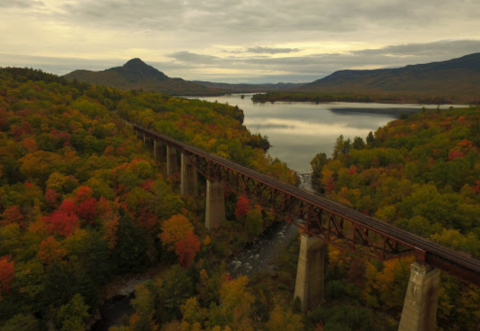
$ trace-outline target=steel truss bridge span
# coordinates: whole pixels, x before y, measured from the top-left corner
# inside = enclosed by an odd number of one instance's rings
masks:
[[[452,250],[396,227],[366,215],[335,202],[308,192],[251,169],[163,135],[133,123],[127,122],[138,132],[152,139],[173,147],[186,155],[199,172],[208,179],[214,181],[223,181],[227,187],[254,199],[265,209],[269,209],[286,220],[310,235],[314,236],[327,243],[356,253],[363,256],[383,261],[409,255],[414,255],[418,261],[439,269],[473,285],[480,286],[480,261],[465,253]],[[301,223],[294,221],[299,218],[306,221]]]

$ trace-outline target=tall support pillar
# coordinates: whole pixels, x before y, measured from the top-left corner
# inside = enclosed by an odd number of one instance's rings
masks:
[[[212,181],[207,178],[207,191],[206,204],[205,221],[205,225],[208,230],[211,230],[220,225],[226,220],[225,213],[224,183],[221,181]]]
[[[411,267],[411,272],[404,305],[400,322],[399,331],[432,331],[436,330],[436,319],[439,289],[440,283],[440,270],[420,262],[414,262]]]
[[[176,149],[172,146],[167,145],[166,149],[167,151],[167,176],[171,176],[175,173],[178,172],[177,158]]]
[[[154,157],[156,160],[159,159],[164,159],[165,157],[165,146],[161,141],[154,139],[153,138],[153,143]]]
[[[198,197],[198,189],[197,172],[195,168],[187,155],[186,155],[182,151],[181,156],[181,195],[186,196],[188,195],[194,197]]]
[[[322,241],[317,238],[304,233],[301,236],[301,242],[298,265],[294,298],[299,297],[301,304],[302,311],[308,310],[319,304],[324,303],[324,267],[325,245]]]
[[[165,143],[164,145],[161,141],[154,139],[153,140],[154,155],[155,159],[165,159],[166,154],[165,149]]]

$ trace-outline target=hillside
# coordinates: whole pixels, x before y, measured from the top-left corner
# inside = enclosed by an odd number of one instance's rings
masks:
[[[323,153],[317,154],[311,162],[314,184],[329,198],[398,227],[456,250],[460,250],[477,258],[480,256],[480,146],[480,106],[463,109],[422,111],[391,122],[367,136],[365,140],[360,137],[350,138],[338,137],[331,159]],[[411,260],[390,260],[381,265],[350,257],[342,253],[330,260],[332,270],[345,270],[336,275],[338,284],[344,284],[353,278],[359,288],[360,298],[369,306],[378,308],[377,315],[381,310],[401,313]],[[471,286],[452,277],[442,274],[442,288],[438,304],[437,323],[442,330],[478,330],[480,315],[473,313],[480,311],[480,292],[478,287]],[[351,292],[344,290],[344,297],[352,301]],[[341,294],[335,297],[341,301]]]
[[[305,85],[300,83],[284,83],[268,84],[270,83],[262,84],[233,84],[213,82],[203,81],[195,81],[193,82],[207,87],[225,90],[229,90],[237,92],[257,92],[278,91],[296,88]]]
[[[290,183],[295,179],[291,170],[284,164],[265,155],[269,142],[258,134],[252,134],[242,125],[243,113],[238,107],[144,92],[123,92],[115,89],[74,82],[38,70],[14,68],[0,68],[0,330],[85,330],[104,302],[114,295],[124,281],[147,273],[148,268],[163,268],[166,276],[155,294],[158,311],[152,316],[143,312],[142,305],[131,304],[138,310],[131,318],[132,324],[153,325],[151,330],[160,330],[159,326],[182,317],[181,306],[196,295],[197,279],[190,277],[201,272],[210,277],[208,290],[199,290],[199,301],[210,307],[220,300],[220,284],[229,285],[220,262],[233,252],[237,251],[274,221],[273,217],[262,217],[262,211],[251,202],[231,192],[227,199],[228,225],[207,233],[203,223],[204,209],[195,206],[205,206],[205,184],[200,181],[200,196],[196,199],[178,196],[178,173],[168,177],[162,174],[165,164],[153,158],[152,154],[119,115],[221,156],[247,165]],[[248,278],[241,277],[242,292],[247,285]],[[241,213],[235,213],[238,199],[242,204]],[[138,298],[145,298],[146,291],[139,289]]]
[[[374,95],[409,95],[414,96],[418,99],[422,97],[441,97],[451,100],[463,100],[478,101],[480,94],[479,86],[480,78],[480,53],[475,53],[463,57],[442,62],[437,62],[425,64],[411,65],[402,68],[394,69],[362,70],[346,70],[338,71],[326,77],[292,90],[298,92],[337,93],[350,93]]]
[[[67,79],[71,81],[75,79],[81,82],[97,85],[102,85],[117,88],[123,90],[141,90],[151,92],[158,92],[171,95],[218,95],[225,94],[226,91],[214,88],[211,88],[191,82],[186,81],[180,78],[170,78],[163,73],[152,67],[146,64],[140,59],[136,58],[129,61],[121,67],[116,67],[102,71],[76,70],[64,76]]]

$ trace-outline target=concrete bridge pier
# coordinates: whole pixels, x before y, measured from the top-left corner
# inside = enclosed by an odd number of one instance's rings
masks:
[[[156,139],[153,139],[153,146],[154,156],[154,160],[157,160],[158,155],[157,151],[157,147],[159,143]]]
[[[166,155],[165,146],[163,143],[155,139],[153,139],[153,145],[154,155],[154,159],[157,160],[158,158],[163,159],[164,159]]]
[[[325,246],[324,242],[317,238],[304,233],[301,236],[301,241],[296,281],[294,298],[299,297],[302,311],[307,311],[315,306],[324,302],[324,277]]]
[[[167,163],[167,176],[172,176],[173,174],[178,172],[177,156],[176,149],[172,146],[167,145],[166,149]]]
[[[399,331],[432,331],[436,330],[436,320],[438,299],[440,283],[440,270],[423,263],[417,261],[412,264],[410,277],[399,327]]]
[[[186,196],[188,195],[194,197],[198,197],[198,187],[197,172],[191,161],[189,157],[182,152],[181,155],[181,195]]]
[[[216,226],[220,226],[226,219],[225,210],[224,184],[223,181],[212,181],[207,178],[207,191],[206,202],[205,221],[205,225],[208,230],[213,230]]]

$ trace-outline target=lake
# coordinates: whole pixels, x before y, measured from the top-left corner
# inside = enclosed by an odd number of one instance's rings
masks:
[[[316,154],[322,152],[331,155],[335,142],[339,135],[352,139],[357,136],[365,139],[369,132],[385,125],[389,122],[399,117],[402,113],[419,111],[423,106],[416,104],[347,103],[343,102],[322,103],[318,104],[297,102],[293,103],[281,102],[260,104],[251,102],[252,94],[244,94],[243,100],[240,94],[210,97],[200,97],[200,99],[212,102],[227,103],[234,106],[236,105],[244,111],[245,116],[244,125],[253,133],[260,133],[267,136],[272,146],[268,152],[273,158],[277,157],[288,164],[290,168],[300,173],[311,173],[310,161]],[[443,107],[450,108],[450,104]]]

